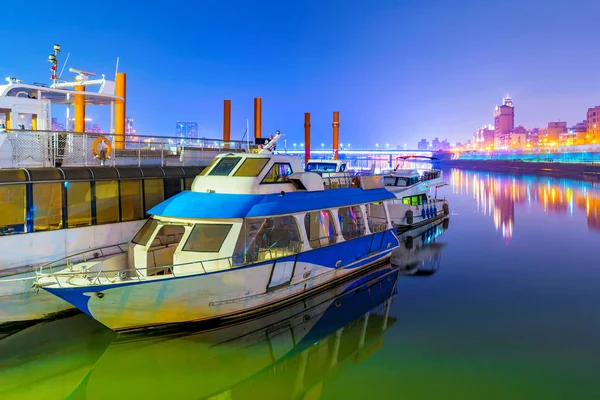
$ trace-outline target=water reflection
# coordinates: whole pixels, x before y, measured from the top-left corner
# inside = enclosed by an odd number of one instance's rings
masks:
[[[0,399],[32,398],[43,392],[43,398],[95,399],[172,398],[182,399],[289,398],[320,398],[327,383],[369,358],[384,346],[384,333],[397,322],[390,307],[397,291],[397,281],[402,275],[430,276],[438,270],[442,246],[438,246],[437,239],[449,227],[447,218],[405,233],[402,237],[404,244],[393,253],[392,263],[372,268],[285,308],[246,322],[214,327],[197,332],[173,331],[159,335],[137,334],[117,335],[83,314],[14,331],[0,341],[0,370]]]
[[[554,178],[550,177],[525,175],[519,177],[512,175],[456,169],[452,169],[446,176],[454,194],[472,196],[476,201],[478,212],[493,219],[496,230],[500,232],[508,243],[513,235],[515,227],[515,205],[543,211],[545,213],[553,213],[571,216],[579,214],[585,215],[589,231],[600,232],[600,183],[596,182]]]

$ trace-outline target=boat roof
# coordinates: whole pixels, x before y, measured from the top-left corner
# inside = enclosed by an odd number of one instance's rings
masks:
[[[322,191],[308,192],[287,192],[283,194],[240,194],[193,192],[185,191],[169,199],[150,209],[148,213],[155,216],[188,219],[234,219],[250,217],[263,217],[333,208],[379,201],[396,198],[396,196],[385,188],[365,190],[358,188],[342,188]]]
[[[68,104],[73,103],[75,94],[84,96],[86,105],[108,105],[115,100],[123,100],[123,98],[112,94],[111,90],[114,94],[114,82],[106,80],[106,85],[101,87],[101,92],[86,91],[76,92],[72,90],[52,88],[45,86],[35,85],[31,84],[15,83],[0,85],[0,97],[26,97],[39,94],[41,100],[49,100],[54,104]]]
[[[419,174],[418,170],[412,169],[398,169],[394,170],[387,170],[383,172],[385,176],[398,177],[412,177],[419,176]]]

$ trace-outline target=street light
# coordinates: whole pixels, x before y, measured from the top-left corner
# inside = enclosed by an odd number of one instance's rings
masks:
[[[304,147],[304,143],[300,143],[300,147],[304,148],[302,147]]]
[[[385,144],[386,148],[389,148],[389,143],[387,143]]]
[[[324,148],[324,143],[321,143],[321,147]]]
[[[375,145],[377,149],[379,147],[379,143],[377,143]]]
[[[294,150],[296,148],[297,144],[295,143],[293,143]]]

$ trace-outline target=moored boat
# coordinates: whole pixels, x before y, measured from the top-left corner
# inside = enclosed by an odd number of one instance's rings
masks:
[[[421,172],[416,169],[402,169],[398,164],[396,168],[380,171],[386,189],[393,193],[397,199],[388,206],[388,211],[392,224],[397,227],[400,232],[422,226],[449,215],[449,202],[444,198],[438,198],[437,193],[439,188],[447,185],[443,179],[443,172],[438,169],[427,169]],[[353,171],[349,168],[347,160],[309,160],[306,165],[306,171],[316,172],[321,175],[326,186],[353,185],[360,176],[373,175],[373,171],[366,173]],[[385,218],[383,214],[374,214],[373,217]],[[430,196],[431,189],[435,190],[434,197]],[[374,212],[379,213],[380,209]]]
[[[151,217],[129,244],[127,253],[74,264],[68,272],[40,272],[37,277],[37,286],[65,300],[112,329],[125,330],[220,318],[235,318],[285,301],[389,259],[391,251],[400,244],[386,208],[396,197],[384,187],[380,177],[362,176],[355,187],[336,186],[326,189],[321,175],[304,171],[298,157],[273,155],[272,150],[281,136],[277,136],[257,154],[220,154],[194,181],[191,191],[181,193],[151,209]]]

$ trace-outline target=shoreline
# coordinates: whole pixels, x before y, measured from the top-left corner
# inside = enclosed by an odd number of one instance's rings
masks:
[[[521,175],[528,174],[550,176],[564,178],[574,178],[593,181],[600,181],[600,164],[569,163],[551,162],[532,162],[500,160],[440,160],[439,165],[443,168],[456,168],[469,169],[493,172],[506,172]]]

